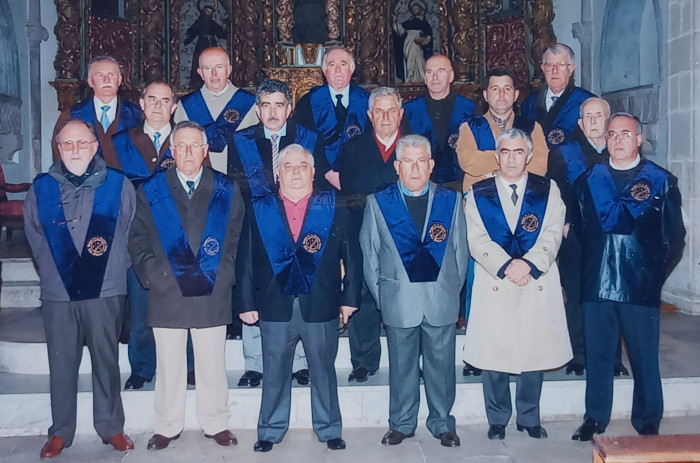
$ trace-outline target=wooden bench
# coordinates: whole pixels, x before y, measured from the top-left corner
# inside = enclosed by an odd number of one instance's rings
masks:
[[[627,436],[607,437],[594,436],[593,443],[593,463],[673,463],[700,462],[700,433],[690,435]]]

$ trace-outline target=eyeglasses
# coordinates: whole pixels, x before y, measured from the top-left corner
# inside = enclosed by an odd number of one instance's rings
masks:
[[[90,144],[95,142],[98,140],[93,140],[89,141],[85,140],[71,141],[73,140],[66,140],[68,141],[63,141],[59,143],[61,150],[68,152],[73,152],[76,147],[78,151],[85,151],[89,149]]]
[[[192,151],[196,151],[200,149],[203,149],[208,146],[207,144],[197,143],[199,142],[195,142],[190,144],[182,143],[173,146],[173,150],[180,152],[186,152],[188,148]]]
[[[618,138],[620,138],[624,140],[628,140],[635,136],[636,134],[630,131],[624,130],[626,131],[618,132],[610,131],[605,134],[605,138],[609,140],[611,139],[614,140]]]
[[[286,163],[282,165],[282,169],[287,172],[291,172],[297,169],[300,171],[306,171],[311,167],[310,164],[306,163],[298,164],[286,164]]]
[[[429,160],[430,159],[423,158],[419,158],[421,159],[412,160],[406,159],[402,159],[396,160],[399,162],[404,166],[408,168],[413,168],[414,165],[418,166],[419,169],[423,169],[427,167]]]
[[[543,67],[544,67],[546,71],[551,71],[556,67],[559,71],[563,71],[569,68],[572,65],[569,63],[565,63],[561,62],[563,63],[543,63]]]

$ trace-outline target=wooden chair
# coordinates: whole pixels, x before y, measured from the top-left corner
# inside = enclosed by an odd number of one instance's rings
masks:
[[[700,433],[691,435],[675,435],[602,437],[594,436],[593,443],[593,463],[675,463],[700,462]]]
[[[24,225],[23,218],[23,200],[9,200],[6,193],[14,193],[25,192],[29,190],[31,183],[7,184],[2,166],[0,164],[0,233],[3,226],[7,228],[6,238],[9,242],[12,236],[13,229],[23,229]]]

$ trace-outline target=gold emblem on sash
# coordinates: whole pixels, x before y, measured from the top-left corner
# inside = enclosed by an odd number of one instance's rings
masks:
[[[241,117],[239,111],[233,108],[230,108],[225,111],[223,116],[225,121],[231,124],[234,124],[240,121]]]
[[[346,129],[346,134],[348,138],[353,138],[353,137],[361,134],[361,130],[359,126],[354,124],[350,124]]]
[[[220,249],[219,241],[212,237],[207,237],[202,246],[204,253],[210,256],[213,256],[219,253]]]
[[[91,255],[95,257],[99,257],[103,255],[107,252],[108,246],[107,242],[105,238],[99,236],[95,236],[90,239],[87,244],[87,252]]]
[[[458,134],[453,134],[449,136],[448,141],[449,146],[453,149],[456,150],[456,147],[459,136]]]
[[[167,170],[175,165],[175,162],[173,158],[164,158],[160,165],[161,167],[162,168]]]
[[[521,221],[521,225],[524,230],[528,232],[534,232],[540,227],[539,220],[535,214],[531,213],[527,213],[522,217]]]
[[[439,243],[443,242],[447,237],[447,231],[444,225],[439,223],[435,223],[430,227],[429,232],[431,238],[434,242]]]
[[[312,233],[307,235],[303,238],[302,244],[304,248],[308,253],[313,254],[319,252],[323,244],[321,238],[317,235]]]
[[[554,145],[557,145],[563,142],[565,138],[565,134],[564,134],[563,130],[557,128],[550,131],[547,137],[549,142]]]
[[[641,202],[647,200],[651,196],[651,192],[650,187],[646,182],[640,181],[633,185],[631,189],[631,196],[636,200]]]

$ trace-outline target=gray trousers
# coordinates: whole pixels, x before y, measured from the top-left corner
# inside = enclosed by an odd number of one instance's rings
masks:
[[[508,373],[484,370],[482,376],[483,390],[487,416],[490,425],[507,425],[512,413],[512,406]],[[521,372],[516,378],[516,401],[517,423],[523,426],[531,427],[540,425],[539,401],[542,387],[543,371]]]
[[[264,374],[261,406],[258,424],[258,439],[277,443],[281,442],[288,428],[291,402],[292,363],[295,347],[300,339],[304,346],[311,378],[310,387],[312,420],[314,429],[320,441],[324,442],[341,437],[342,425],[337,389],[337,378],[334,364],[338,348],[337,319],[316,323],[307,323],[302,318],[298,299],[294,300],[292,319],[287,322],[272,322],[260,321],[263,358],[267,369]]]
[[[453,323],[443,326],[432,326],[424,318],[421,325],[409,328],[399,328],[385,325],[389,358],[390,388],[389,421],[390,429],[399,431],[406,435],[413,435],[416,429],[420,398],[419,357],[422,352],[423,359],[423,372],[425,391],[429,412],[426,424],[431,433],[436,437],[445,432],[456,430],[454,416],[450,414],[455,398],[456,379],[455,374],[455,329]]]
[[[81,361],[84,341],[90,351],[92,369],[93,411],[94,426],[101,439],[106,440],[115,434],[123,432],[124,420],[124,413],[120,394],[121,384],[118,361],[119,354],[118,341],[121,329],[125,296],[110,297],[70,302],[43,301],[42,315],[47,344],[50,373],[50,388],[52,424],[48,431],[49,436],[57,436],[63,438],[69,446],[72,443],[76,428],[77,397],[78,389],[78,372]]]
[[[263,359],[260,329],[258,325],[249,325],[242,323],[242,341],[243,353],[245,360],[245,370],[263,373]],[[298,343],[295,350],[292,369],[293,373],[308,367],[302,343]]]

